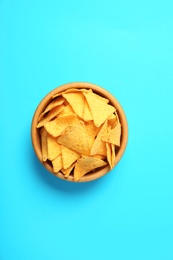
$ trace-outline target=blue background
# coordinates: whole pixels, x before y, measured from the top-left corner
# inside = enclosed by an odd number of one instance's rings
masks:
[[[0,151],[1,160],[0,181],[0,260],[40,260],[54,259],[67,260],[110,259],[173,260],[173,118],[173,0],[147,0],[143,1],[131,0],[114,1],[110,0],[66,1],[44,0],[29,1],[0,0],[0,84],[1,88]],[[69,183],[56,178],[45,170],[36,158],[31,144],[30,131],[32,116],[40,100],[50,91],[61,84],[74,81],[84,81],[97,84],[107,89],[120,101],[126,113],[129,126],[129,142],[123,158],[114,170],[104,177],[91,183]]]

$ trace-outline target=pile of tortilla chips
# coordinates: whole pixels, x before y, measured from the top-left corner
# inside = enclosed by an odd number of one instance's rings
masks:
[[[40,130],[42,154],[42,158],[43,162],[48,161],[51,163],[54,173],[61,172],[66,179],[70,175],[74,177],[74,181],[79,181],[85,174],[90,173],[109,165],[111,169],[115,166],[116,158],[116,151],[120,145],[121,135],[121,126],[118,115],[115,108],[109,102],[109,100],[95,93],[90,89],[69,89],[53,96],[51,101],[39,117],[37,126]]]

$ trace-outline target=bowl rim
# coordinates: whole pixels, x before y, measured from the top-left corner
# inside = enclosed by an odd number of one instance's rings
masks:
[[[78,182],[87,182],[95,180],[105,175],[109,172],[112,171],[121,159],[126,149],[127,144],[128,140],[128,125],[126,116],[124,110],[119,102],[109,91],[102,87],[98,85],[92,83],[84,82],[71,82],[69,83],[63,84],[55,88],[45,95],[37,106],[32,119],[31,128],[31,135],[32,145],[34,150],[37,157],[41,163],[50,173],[59,178],[67,181],[74,182],[73,178],[74,177],[70,175],[69,177],[65,178],[63,174],[59,172],[55,174],[51,166],[46,162],[42,161],[41,147],[40,140],[39,131],[36,127],[38,120],[39,115],[43,112],[45,108],[50,102],[55,94],[60,93],[68,89],[77,88],[92,89],[96,93],[100,95],[109,99],[111,105],[113,105],[116,109],[122,126],[121,143],[120,147],[116,156],[116,161],[115,165],[112,170],[108,165],[101,169],[95,172],[84,175]]]

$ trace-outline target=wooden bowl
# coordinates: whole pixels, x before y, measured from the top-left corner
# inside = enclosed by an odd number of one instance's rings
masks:
[[[73,82],[75,83],[70,83],[62,85],[56,88],[46,95],[39,104],[34,114],[32,121],[31,132],[32,144],[36,154],[39,160],[47,170],[55,176],[68,181],[72,181],[73,183],[73,176],[69,176],[68,178],[65,178],[63,174],[59,172],[55,174],[52,167],[48,162],[42,162],[41,144],[39,130],[36,128],[40,114],[41,114],[52,99],[52,96],[58,93],[60,93],[70,88],[82,88],[91,89],[96,93],[108,99],[109,99],[111,105],[112,105],[116,108],[122,128],[121,139],[121,144],[116,154],[116,160],[115,167],[122,157],[126,148],[128,137],[128,127],[126,117],[124,112],[120,104],[116,99],[115,97],[111,95],[108,91],[101,87],[94,84],[82,82]],[[103,176],[109,172],[110,170],[110,166],[106,166],[100,170],[96,170],[94,173],[89,173],[82,177],[79,181],[80,182],[86,182],[94,180],[99,178]]]

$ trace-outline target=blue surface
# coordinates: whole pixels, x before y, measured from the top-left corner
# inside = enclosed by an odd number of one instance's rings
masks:
[[[131,0],[113,1],[91,0],[57,1],[53,0],[45,1],[0,0],[0,55],[1,117],[0,154],[1,158],[0,191],[0,260],[42,260],[53,259],[68,260],[108,259],[127,260],[173,260],[173,121],[172,117],[173,109],[173,0],[147,0],[143,1]],[[50,91],[59,85],[75,81],[86,81],[100,85],[112,93],[121,103],[126,113],[129,125],[129,139],[128,146],[123,158],[116,168],[105,177],[91,183],[79,184],[70,183],[57,179],[46,171],[38,161],[33,151],[30,138],[30,127],[33,114],[40,100]]]

